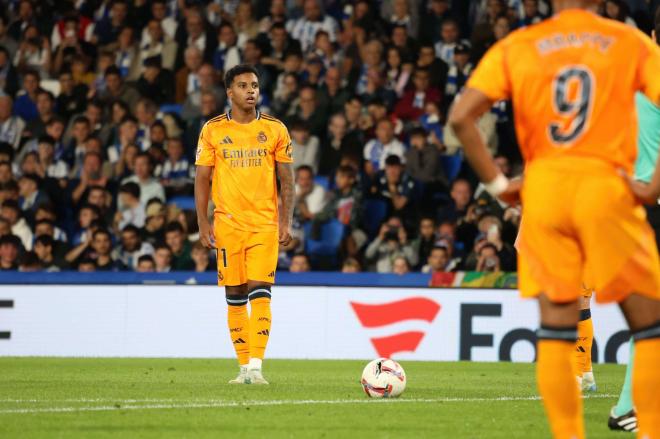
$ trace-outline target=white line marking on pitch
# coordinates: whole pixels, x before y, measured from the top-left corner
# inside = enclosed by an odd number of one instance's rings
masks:
[[[0,414],[60,413],[94,411],[138,410],[161,409],[225,408],[238,407],[261,406],[302,405],[328,405],[351,404],[384,403],[435,403],[468,402],[486,402],[533,401],[540,400],[540,396],[518,397],[505,397],[492,398],[457,398],[408,399],[354,399],[326,400],[302,400],[240,401],[212,400],[197,402],[186,402],[170,404],[161,404],[106,406],[68,407],[26,408],[0,410]],[[582,397],[586,399],[614,398],[619,395],[605,394],[596,394]],[[115,403],[119,404],[126,401],[134,402],[138,400],[116,400]],[[14,402],[25,401],[29,400],[15,400]],[[177,400],[160,400],[168,402]]]

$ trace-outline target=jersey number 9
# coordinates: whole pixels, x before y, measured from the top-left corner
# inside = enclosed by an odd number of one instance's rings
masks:
[[[551,122],[548,127],[548,131],[551,141],[559,147],[569,147],[587,128],[593,105],[594,81],[591,71],[586,66],[570,66],[560,71],[553,81],[552,86],[552,100],[554,112],[562,119]],[[567,119],[570,123],[566,123]]]

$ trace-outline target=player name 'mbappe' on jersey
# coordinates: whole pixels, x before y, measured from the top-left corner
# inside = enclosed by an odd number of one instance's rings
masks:
[[[212,189],[212,196],[215,206],[215,217],[237,229],[251,231],[272,231],[277,229],[278,219],[275,162],[292,163],[292,145],[288,131],[282,122],[271,116],[257,112],[256,119],[244,125],[232,119],[230,112],[209,120],[202,129],[199,139],[195,165],[214,167]]]

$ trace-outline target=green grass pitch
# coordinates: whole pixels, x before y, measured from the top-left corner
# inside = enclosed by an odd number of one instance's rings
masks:
[[[243,385],[233,386],[225,383],[237,373],[235,362],[230,360],[178,359],[108,359],[0,358],[0,438],[60,437],[65,438],[89,437],[172,438],[305,438],[548,438],[549,432],[535,388],[533,364],[401,362],[408,376],[407,390],[399,400],[370,400],[362,391],[358,378],[366,361],[300,361],[266,360],[263,374],[272,382],[270,386]],[[586,425],[589,438],[619,438],[634,437],[625,433],[611,433],[606,426],[609,409],[615,403],[624,375],[624,366],[596,365],[595,372],[599,390],[584,401]]]

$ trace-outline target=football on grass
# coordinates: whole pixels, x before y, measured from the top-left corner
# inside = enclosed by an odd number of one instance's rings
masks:
[[[376,398],[391,398],[400,396],[404,391],[406,384],[406,376],[402,367],[395,361],[385,358],[379,358],[368,363],[364,369],[362,374],[361,383],[364,390],[368,396]]]

